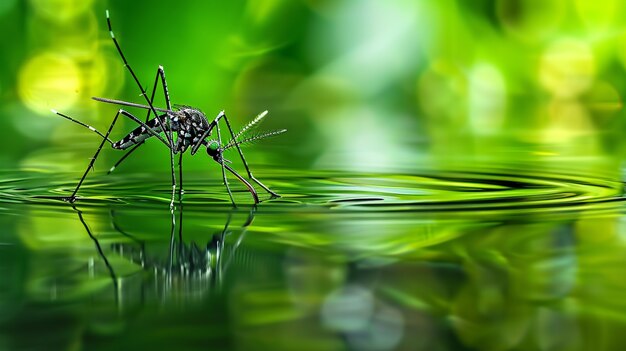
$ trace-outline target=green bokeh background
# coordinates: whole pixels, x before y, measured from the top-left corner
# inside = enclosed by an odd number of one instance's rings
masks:
[[[344,349],[347,341],[364,333],[364,329],[352,329],[350,305],[364,296],[379,310],[364,341],[403,330],[404,339],[387,343],[399,349],[564,350],[617,349],[624,344],[624,266],[625,248],[622,171],[624,122],[621,96],[626,87],[626,4],[617,0],[412,0],[315,0],[195,1],[1,0],[0,5],[0,127],[3,143],[0,160],[4,178],[0,247],[0,350],[54,346],[58,349],[107,349],[149,344],[152,349],[177,349],[215,339],[240,349]],[[234,211],[228,247],[237,246],[234,265],[225,271],[224,284],[199,286],[192,277],[163,299],[158,288],[172,277],[132,262],[119,248],[145,242],[154,260],[167,262],[171,233],[181,227],[180,243],[205,247],[230,219],[230,206],[215,165],[203,154],[185,158],[192,185],[209,178],[214,186],[191,188],[174,212],[169,209],[169,154],[159,142],[149,142],[111,177],[102,175],[123,153],[106,148],[94,168],[102,177],[90,175],[75,209],[60,201],[35,203],[31,195],[69,194],[99,143],[97,135],[50,112],[53,108],[105,131],[117,108],[91,100],[95,96],[142,102],[107,33],[105,10],[109,9],[116,36],[143,85],[150,90],[158,65],[164,65],[172,102],[199,107],[211,118],[223,108],[238,127],[268,109],[264,129],[288,129],[287,134],[252,145],[245,152],[256,173],[284,197],[261,204],[252,225],[245,224],[249,209]],[[113,134],[116,140],[136,126],[122,119]],[[108,257],[119,278],[119,292],[113,284],[103,257]],[[143,300],[144,287],[158,286],[151,299]],[[249,194],[239,190],[240,204],[249,205]],[[491,174],[489,166],[506,170]]]
[[[289,133],[249,148],[254,163],[298,170],[331,169],[364,172],[398,172],[433,165],[453,166],[470,163],[528,163],[537,168],[573,168],[585,174],[595,173],[617,177],[623,154],[623,129],[621,94],[625,86],[626,38],[623,34],[626,12],[621,1],[562,0],[382,1],[278,0],[154,2],[7,0],[0,7],[2,50],[0,70],[0,111],[4,146],[0,159],[4,168],[80,172],[97,144],[97,136],[50,113],[54,108],[105,131],[116,107],[92,101],[92,95],[141,102],[138,90],[123,67],[106,30],[104,11],[109,8],[117,38],[144,86],[150,89],[158,65],[164,65],[173,103],[194,105],[212,117],[224,108],[236,125],[242,125],[266,108],[271,113],[264,126],[268,129],[287,128]],[[128,163],[125,169],[167,170],[167,152],[154,141]],[[122,154],[111,150],[96,165],[96,170],[105,170]],[[208,161],[202,155],[187,163],[189,169],[203,169]],[[135,126],[124,120],[114,133],[119,138]]]

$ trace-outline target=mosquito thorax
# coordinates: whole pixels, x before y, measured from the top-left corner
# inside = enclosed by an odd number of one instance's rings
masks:
[[[203,112],[198,109],[188,106],[177,106],[176,114],[183,119],[190,123],[194,122],[198,123],[205,119],[206,122],[206,118]]]

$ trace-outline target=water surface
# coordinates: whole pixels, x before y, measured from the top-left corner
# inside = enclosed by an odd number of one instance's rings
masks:
[[[625,341],[621,331],[626,327],[623,269],[626,259],[622,182],[565,173],[536,173],[503,167],[477,170],[428,170],[407,174],[355,174],[344,172],[261,172],[263,181],[284,196],[250,206],[250,196],[235,183],[238,208],[232,208],[220,183],[193,173],[185,178],[185,197],[171,211],[167,176],[157,178],[152,174],[95,175],[89,178],[75,206],[37,196],[67,195],[74,186],[75,175],[8,171],[0,185],[3,231],[0,235],[0,349],[128,349],[137,347],[157,349],[314,350],[617,350]]]

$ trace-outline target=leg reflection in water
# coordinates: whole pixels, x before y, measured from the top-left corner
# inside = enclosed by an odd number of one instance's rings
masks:
[[[115,302],[118,303],[119,301],[119,288],[117,275],[116,275],[114,270],[109,261],[105,255],[101,246],[97,238],[93,234],[85,221],[83,216],[82,211],[78,210],[75,206],[72,206],[75,211],[76,211],[81,222],[90,238],[93,240],[97,251],[99,255],[103,260],[111,278],[113,283]]]
[[[171,221],[169,245],[163,240],[154,240],[154,234],[149,237],[134,234],[125,229],[118,222],[120,214],[110,209],[111,222],[119,240],[107,246],[102,243],[89,227],[82,211],[74,207],[80,221],[95,245],[97,253],[101,258],[113,283],[115,300],[118,305],[128,303],[137,297],[143,302],[148,298],[163,302],[201,299],[213,290],[220,291],[224,276],[235,259],[236,253],[244,238],[248,227],[253,221],[256,208],[251,208],[243,224],[233,229],[230,222],[242,212],[235,209],[223,214],[225,221],[223,227],[208,236],[202,232],[203,244],[198,245],[197,240],[184,241],[183,219],[183,204],[179,203],[178,209],[170,211]],[[129,270],[128,265],[122,262],[131,263],[135,268],[134,273],[128,274]],[[199,234],[195,230],[191,237],[197,238]],[[136,274],[138,270],[145,273]]]

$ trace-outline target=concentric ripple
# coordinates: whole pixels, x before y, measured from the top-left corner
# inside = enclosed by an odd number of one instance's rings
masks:
[[[274,170],[270,175],[264,174],[261,179],[284,197],[264,202],[268,210],[287,210],[286,206],[324,208],[365,211],[432,211],[439,212],[456,211],[519,210],[580,210],[615,207],[624,200],[622,182],[611,180],[562,174],[536,174],[517,171],[487,172],[447,171],[428,171],[412,174],[359,174],[340,172],[309,172],[304,175],[300,173]],[[95,206],[113,203],[124,203],[139,206],[159,206],[171,200],[171,188],[166,175],[133,174],[120,176],[95,175],[89,178],[79,193],[81,204]],[[73,176],[56,174],[28,173],[6,173],[0,182],[0,202],[59,204],[64,202],[45,198],[53,196],[68,196],[76,184]],[[223,186],[218,180],[194,174],[185,177],[184,204],[197,207],[210,206],[228,207],[230,203]],[[253,200],[242,185],[233,181],[232,185],[237,203],[250,204]],[[268,196],[259,189],[260,198],[268,200]]]
[[[335,178],[335,187],[343,190],[343,196],[328,200],[338,205],[349,204],[367,208],[372,210],[385,207],[389,210],[412,211],[452,211],[485,210],[557,209],[576,207],[580,209],[594,205],[620,203],[624,200],[622,182],[568,175],[546,174],[539,175],[518,173],[440,172],[417,175],[394,175],[383,177]]]

